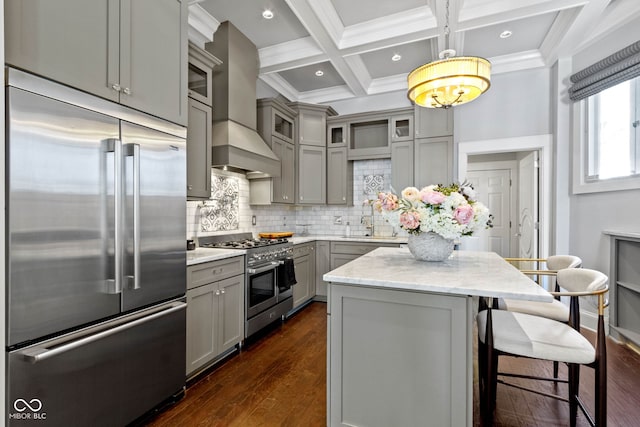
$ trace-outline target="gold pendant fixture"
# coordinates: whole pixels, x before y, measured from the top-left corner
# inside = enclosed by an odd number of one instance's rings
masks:
[[[484,58],[469,56],[455,57],[455,50],[447,49],[440,53],[440,59],[421,66],[413,70],[408,76],[408,97],[418,105],[430,108],[448,108],[470,102],[490,88],[491,63]],[[448,47],[449,37],[449,0],[447,0],[446,11],[445,39]]]

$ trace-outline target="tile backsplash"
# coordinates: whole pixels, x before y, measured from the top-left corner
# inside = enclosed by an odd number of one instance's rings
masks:
[[[353,206],[287,206],[283,205],[257,206],[249,206],[249,182],[243,174],[212,169],[212,201],[187,201],[187,240],[203,236],[241,232],[252,232],[255,236],[260,232],[270,232],[291,231],[299,235],[305,231],[313,235],[344,235],[348,222],[352,235],[364,235],[370,232],[363,223],[369,221],[372,214],[371,206],[363,205],[364,200],[376,197],[377,191],[386,191],[390,190],[391,174],[391,163],[388,158],[387,159],[354,161],[354,195]],[[382,236],[391,235],[394,229],[375,211],[373,218],[376,234]],[[252,225],[252,216],[256,216],[256,225]],[[232,197],[237,187],[237,197]],[[216,199],[222,198],[224,202],[220,203]],[[231,222],[236,228],[223,228],[230,227]],[[203,218],[208,222],[204,227]]]

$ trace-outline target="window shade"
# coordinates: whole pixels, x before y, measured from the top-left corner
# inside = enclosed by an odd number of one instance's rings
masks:
[[[578,101],[625,81],[640,76],[640,41],[638,41],[594,64],[572,75],[569,80],[574,84],[569,89],[569,96],[571,100]]]

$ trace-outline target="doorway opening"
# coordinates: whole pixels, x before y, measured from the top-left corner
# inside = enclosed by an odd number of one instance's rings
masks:
[[[458,178],[460,182],[468,179],[478,191],[479,200],[486,204],[494,216],[494,228],[478,234],[471,243],[471,249],[493,251],[502,256],[545,257],[549,255],[552,160],[552,135],[539,135],[534,136],[463,142],[458,143]]]

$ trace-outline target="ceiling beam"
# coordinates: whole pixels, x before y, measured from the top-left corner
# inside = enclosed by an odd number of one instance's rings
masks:
[[[321,9],[316,4],[316,11],[312,8],[308,0],[285,0],[287,4],[319,46],[326,54],[334,67],[338,73],[355,96],[361,96],[366,94],[366,83],[361,81],[350,67],[342,56],[337,45],[334,40],[333,32],[328,31],[326,26],[315,12],[334,7],[330,4],[330,0],[315,0],[314,3],[319,2],[325,2]],[[330,15],[327,18],[332,19]]]

